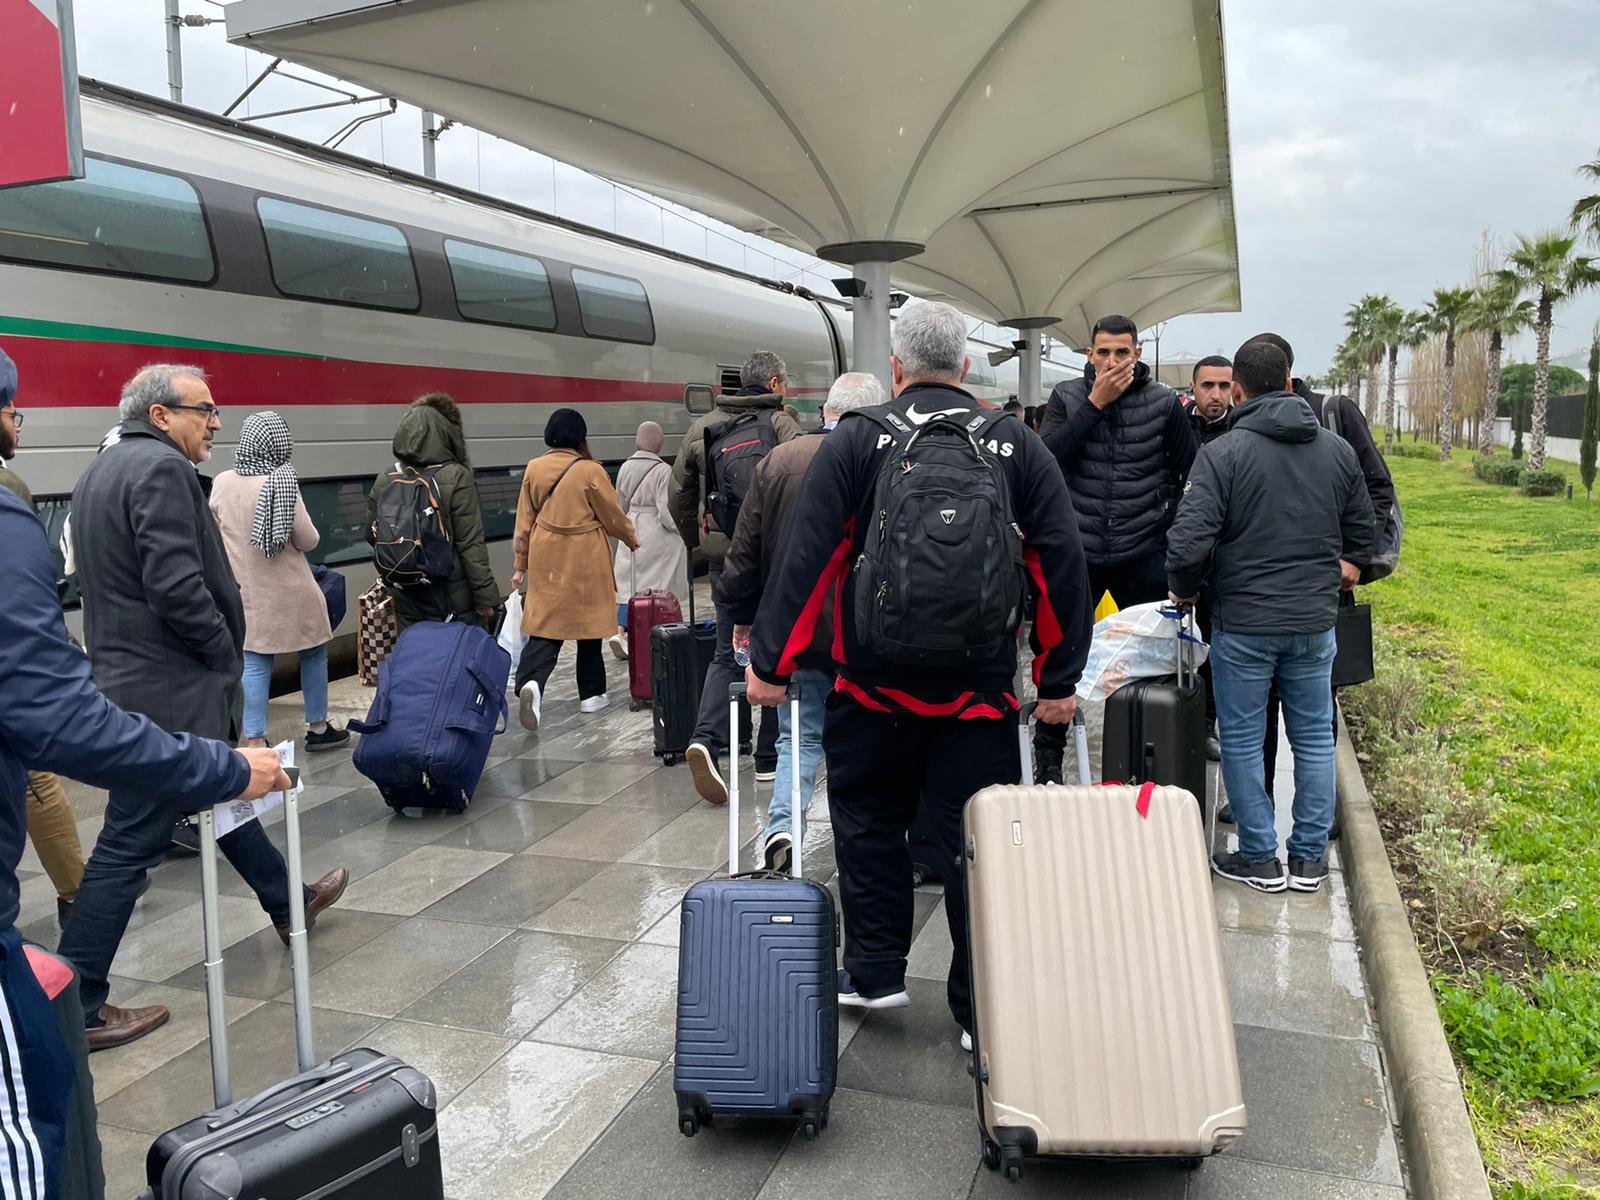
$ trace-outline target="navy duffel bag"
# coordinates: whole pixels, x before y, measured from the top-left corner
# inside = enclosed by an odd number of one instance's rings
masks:
[[[506,689],[511,664],[509,655],[483,628],[459,622],[424,621],[407,627],[380,668],[375,699],[365,721],[351,721],[348,727],[362,735],[353,755],[356,768],[377,785],[386,802],[393,808],[422,807],[464,811],[481,777],[493,738],[503,730],[508,711]]]

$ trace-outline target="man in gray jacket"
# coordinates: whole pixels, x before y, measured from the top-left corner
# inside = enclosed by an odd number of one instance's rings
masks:
[[[1211,571],[1212,653],[1224,777],[1239,832],[1239,850],[1213,857],[1215,873],[1264,891],[1316,891],[1326,876],[1326,849],[1335,801],[1330,678],[1335,651],[1335,625],[1340,589],[1353,587],[1374,549],[1373,509],[1356,455],[1346,441],[1321,427],[1308,404],[1290,390],[1289,365],[1281,350],[1268,342],[1251,342],[1234,355],[1232,388],[1235,408],[1228,432],[1203,448],[1193,466],[1167,540],[1166,568],[1172,600],[1193,603]],[[1294,827],[1288,843],[1288,874],[1278,858],[1272,803],[1264,788],[1262,754],[1268,691],[1275,684],[1282,701],[1295,768]]]

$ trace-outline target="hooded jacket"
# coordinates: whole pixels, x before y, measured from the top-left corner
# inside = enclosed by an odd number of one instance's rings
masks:
[[[670,505],[673,518],[684,541],[691,550],[698,546],[709,561],[720,564],[726,553],[732,531],[722,531],[713,520],[702,526],[703,507],[705,432],[707,427],[750,412],[768,411],[779,444],[786,442],[803,432],[798,423],[783,410],[781,398],[758,387],[747,387],[732,395],[723,394],[712,411],[696,419],[686,431],[673,466]]]
[[[1197,442],[1176,393],[1154,379],[1145,362],[1135,365],[1132,383],[1119,399],[1101,411],[1088,400],[1095,376],[1094,366],[1086,366],[1082,378],[1059,382],[1053,390],[1040,426],[1040,436],[1054,455],[1066,479],[1077,517],[1085,558],[1091,563],[1105,567],[1161,554],[1172,507],[1196,454]]]
[[[1363,567],[1370,560],[1375,540],[1372,507],[1355,452],[1344,440],[1320,426],[1307,403],[1292,393],[1279,391],[1253,399],[1233,411],[1228,432],[1202,449],[1195,462],[1167,540],[1166,564],[1171,592],[1188,598],[1197,594],[1210,564],[1213,628],[1236,634],[1269,635],[1322,633],[1334,627],[1339,599],[1341,558]]]
[[[393,589],[396,618],[401,628],[420,620],[442,620],[451,615],[489,629],[493,620],[479,614],[478,609],[495,609],[503,598],[492,571],[477,492],[462,430],[429,405],[414,404],[407,410],[393,438],[392,447],[398,464],[432,470],[448,520],[457,561],[446,589]],[[389,484],[388,474],[379,476],[368,496],[367,541],[373,542],[378,500]]]
[[[1185,404],[1185,411],[1195,438],[1197,448],[1208,444],[1227,431],[1231,410],[1215,420],[1207,418],[1196,403]]]
[[[1340,435],[1354,450],[1361,468],[1374,513],[1375,528],[1380,532],[1387,526],[1390,513],[1397,501],[1397,494],[1387,465],[1376,445],[1367,422],[1359,406],[1347,396],[1338,395],[1327,397],[1310,389],[1302,379],[1296,378],[1292,380],[1294,394],[1306,401],[1318,423],[1326,426],[1326,414],[1330,405],[1335,408]]]
[[[237,796],[250,782],[247,762],[224,745],[183,734],[169,736],[144,717],[127,714],[106,699],[92,684],[88,659],[67,638],[44,530],[31,511],[15,496],[0,489],[0,545],[6,546],[6,604],[0,634],[0,829],[0,932],[14,925],[20,906],[16,871],[25,839],[25,769],[51,770],[102,788],[139,788],[185,810]]]

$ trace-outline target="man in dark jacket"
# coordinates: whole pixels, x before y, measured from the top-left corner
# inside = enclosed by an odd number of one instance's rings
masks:
[[[44,530],[28,507],[6,489],[0,489],[0,544],[6,547],[6,604],[0,619],[0,1045],[13,1048],[6,1056],[13,1086],[0,1088],[0,1157],[9,1157],[10,1178],[23,1198],[53,1196],[70,1175],[99,1178],[99,1169],[71,1171],[63,1161],[68,1122],[75,1107],[73,1054],[61,1036],[59,1023],[27,960],[17,928],[21,889],[15,872],[23,850],[26,771],[53,770],[101,787],[149,789],[187,807],[199,807],[241,795],[254,799],[289,784],[272,749],[237,750],[185,734],[170,736],[143,717],[129,715],[107,701],[92,685],[88,660],[67,639]],[[98,1147],[91,1129],[83,1145]]]
[[[1228,359],[1219,355],[1209,355],[1196,362],[1192,374],[1193,401],[1188,410],[1192,430],[1199,445],[1207,444],[1226,431],[1231,404],[1232,365]]]
[[[789,385],[785,361],[770,351],[756,351],[746,360],[741,371],[742,388],[734,395],[721,395],[714,410],[694,420],[685,434],[673,467],[670,509],[691,554],[697,546],[708,561],[709,582],[715,596],[732,530],[722,530],[707,508],[706,432],[710,428],[752,413],[769,425],[777,444],[785,443],[801,434],[800,425],[782,409]],[[685,755],[698,793],[711,804],[725,804],[729,795],[717,761],[728,751],[728,687],[740,678],[743,670],[735,663],[732,648],[733,622],[725,607],[717,603],[715,653],[704,680],[697,722]],[[762,719],[755,764],[759,781],[775,778],[777,723],[769,716]]]
[[[158,364],[140,370],[123,389],[121,401],[122,440],[99,455],[80,479],[73,496],[75,556],[83,599],[85,639],[96,683],[115,704],[148,717],[163,729],[234,742],[242,709],[243,609],[237,584],[194,468],[208,457],[221,419],[201,370]],[[79,969],[91,1050],[121,1044],[165,1022],[165,1008],[142,1010],[144,1020],[131,1023],[107,1003],[109,970],[148,870],[161,860],[179,811],[175,797],[144,781],[112,787],[102,831],[93,851],[58,951]],[[217,844],[254,891],[286,945],[288,940],[289,883],[283,858],[254,820],[221,837]],[[306,924],[343,893],[349,873],[340,867],[306,890]]]
[[[1172,508],[1195,455],[1197,443],[1180,401],[1141,361],[1135,323],[1125,316],[1107,315],[1095,323],[1083,378],[1063,381],[1054,387],[1038,432],[1064,473],[1079,527],[1094,606],[1108,591],[1120,608],[1164,599],[1166,591],[1163,557]],[[1041,724],[1035,736],[1036,780],[1061,782],[1066,728]]]
[[[965,318],[947,304],[925,303],[904,309],[894,326],[893,403],[847,415],[819,446],[790,525],[781,562],[767,586],[754,624],[748,682],[751,703],[777,706],[813,637],[827,594],[835,595],[835,693],[829,698],[823,734],[845,930],[839,1003],[867,1009],[908,1005],[904,979],[913,913],[912,865],[906,831],[921,805],[947,863],[961,854],[961,813],[967,798],[986,785],[1017,781],[1020,766],[1016,741],[1016,638],[1004,637],[994,655],[956,667],[909,665],[856,619],[858,564],[880,519],[874,509],[880,472],[890,455],[905,455],[911,434],[934,420],[957,425],[980,443],[988,462],[1003,472],[1024,561],[1037,593],[1038,652],[1033,663],[1041,721],[1068,724],[1076,708],[1075,689],[1089,649],[1093,618],[1077,525],[1061,474],[1040,442],[1011,416],[994,416],[959,386],[967,371]],[[959,871],[946,880],[945,901],[954,949],[948,984],[948,1005],[970,1050],[971,1012],[963,880]],[[954,509],[938,512],[944,528],[963,518]],[[972,595],[965,579],[955,594]]]
[[[1317,891],[1326,875],[1326,847],[1335,804],[1330,677],[1335,650],[1334,626],[1341,587],[1353,586],[1374,547],[1372,508],[1353,449],[1317,423],[1308,405],[1291,392],[1287,359],[1274,345],[1252,341],[1234,357],[1234,413],[1228,435],[1208,445],[1196,459],[1169,536],[1166,562],[1171,597],[1181,603],[1193,602],[1210,570],[1214,634],[1212,654],[1222,748],[1222,770],[1239,831],[1239,850],[1213,858],[1215,872],[1263,891]],[[1289,870],[1278,860],[1272,803],[1263,786],[1261,750],[1268,690],[1275,682],[1286,710],[1295,766],[1294,830],[1288,842]]]
[[[835,379],[824,405],[822,433],[802,435],[774,449],[758,466],[751,491],[743,503],[734,535],[725,558],[715,601],[733,616],[735,645],[747,645],[765,582],[772,577],[776,555],[786,543],[787,531],[808,470],[825,436],[833,430],[846,412],[882,404],[887,397],[875,375],[848,372]],[[777,707],[778,729],[774,785],[763,846],[763,864],[766,870],[789,871],[793,842],[792,738],[800,738],[800,800],[803,812],[809,805],[821,756],[824,705],[833,683],[831,610],[818,620],[810,646],[799,653],[792,683],[800,689],[800,730],[791,730],[788,706]]]

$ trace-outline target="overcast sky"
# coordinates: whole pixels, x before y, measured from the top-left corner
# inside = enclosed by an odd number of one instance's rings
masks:
[[[1344,308],[1367,291],[1387,292],[1405,306],[1421,307],[1434,287],[1465,282],[1484,230],[1501,239],[1561,224],[1582,189],[1574,168],[1600,154],[1600,0],[1225,0],[1230,123],[1244,306],[1242,313],[1180,317],[1167,325],[1162,352],[1228,353],[1245,337],[1270,327],[1295,343],[1300,367],[1321,369],[1341,336]],[[830,272],[804,274],[804,256],[637,199],[551,160],[468,130],[452,130],[438,142],[441,177],[733,265],[820,286]],[[166,65],[160,0],[75,0],[81,74],[165,95]],[[185,102],[214,110],[225,107],[267,60],[227,45],[220,25],[184,32]],[[419,117],[406,107],[359,130],[342,149],[413,169],[420,168]],[[1600,313],[1600,294],[1560,309],[1552,349],[1558,355],[1583,347]],[[271,121],[270,127],[321,141],[370,105]],[[247,106],[255,113],[316,102],[322,95],[286,79],[264,85]],[[184,11],[221,15],[210,0],[184,0]],[[1137,20],[1130,17],[1129,38],[1137,46]],[[1063,72],[1071,70],[1071,49],[1063,49]]]

